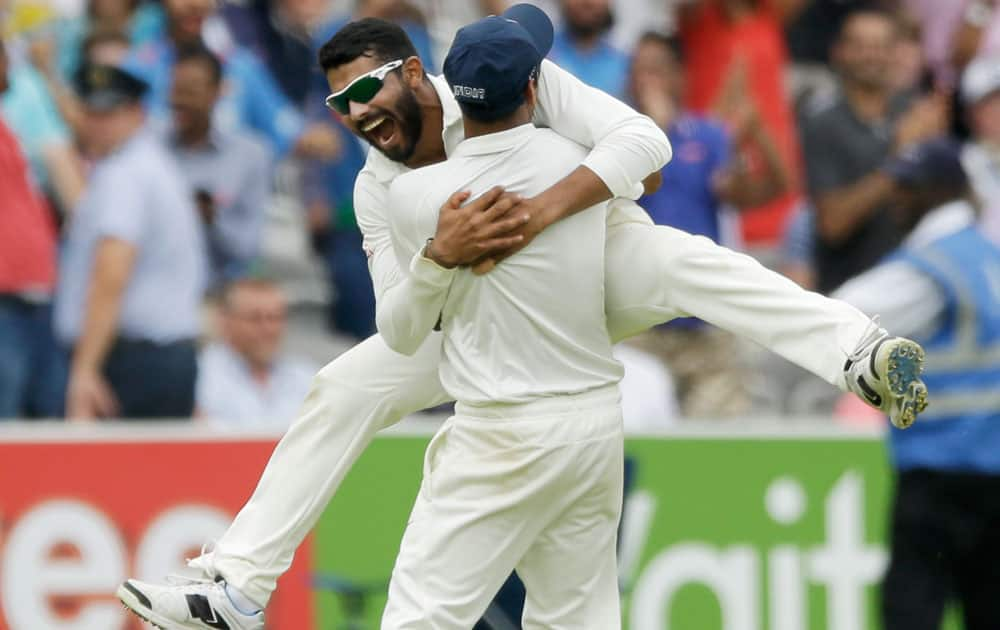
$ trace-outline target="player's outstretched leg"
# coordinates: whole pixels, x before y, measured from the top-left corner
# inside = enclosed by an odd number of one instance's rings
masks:
[[[840,388],[855,393],[871,405],[887,413],[895,426],[908,427],[927,404],[927,390],[920,378],[924,355],[919,345],[910,340],[891,337],[861,312],[847,303],[805,290],[790,280],[762,266],[754,258],[723,248],[706,238],[631,218],[609,225],[606,254],[606,303],[609,331],[616,341],[674,317],[692,315],[737,335],[752,340]],[[631,217],[631,202],[616,200],[622,216]]]
[[[278,579],[290,566],[296,549],[311,530],[350,469],[378,431],[393,424],[409,413],[444,402],[447,398],[439,383],[440,335],[433,334],[414,356],[404,356],[391,351],[377,334],[335,359],[318,373],[295,421],[276,447],[251,498],[216,545],[214,551],[190,562],[210,578],[222,578],[225,582],[207,581],[152,587],[131,580],[118,592],[125,606],[168,629],[219,628],[202,622],[183,606],[191,589],[201,590],[212,608],[225,615],[239,611],[230,598],[217,596],[228,583],[240,609],[250,612],[266,607]],[[255,628],[263,626],[229,624],[235,628]]]

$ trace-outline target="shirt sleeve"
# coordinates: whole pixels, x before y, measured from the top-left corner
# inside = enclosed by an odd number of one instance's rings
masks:
[[[590,87],[552,62],[545,59],[541,67],[538,102],[535,114],[535,123],[549,127],[561,135],[591,149],[583,164],[602,180],[614,196],[638,199],[642,193],[642,182],[648,175],[661,169],[672,158],[671,146],[664,133],[652,120],[598,89]]]
[[[104,170],[93,183],[93,205],[97,214],[97,232],[100,237],[120,239],[134,246],[139,246],[143,238],[147,222],[148,205],[145,199],[143,178],[135,173],[110,168]]]
[[[919,341],[928,339],[941,327],[947,306],[947,299],[938,284],[928,276],[905,262],[893,261],[877,266],[851,279],[834,292],[831,297],[851,304],[869,316],[879,315],[882,324],[891,334],[911,338]]]
[[[387,290],[399,282],[402,276],[393,247],[388,212],[388,187],[379,181],[370,170],[363,170],[356,179],[354,191],[354,206],[359,228],[363,236],[363,247],[368,260],[369,271],[372,279],[377,308]]]
[[[416,245],[419,237],[407,232],[412,231],[411,224],[404,225],[395,218],[400,215],[392,211],[395,206],[390,205],[391,234],[398,268],[407,269],[395,286],[386,292],[377,306],[376,321],[379,332],[390,348],[402,354],[411,355],[417,351],[438,322],[452,281],[458,270],[442,268],[423,255],[423,247]],[[398,181],[392,187],[389,199],[391,205],[412,203],[413,196],[404,182]],[[419,203],[432,203],[425,200]]]
[[[259,251],[264,220],[265,208],[271,197],[271,157],[264,147],[250,144],[242,158],[246,163],[246,171],[241,179],[243,183],[236,201],[227,208],[223,208],[214,231],[223,250],[233,258],[241,262],[249,262]]]

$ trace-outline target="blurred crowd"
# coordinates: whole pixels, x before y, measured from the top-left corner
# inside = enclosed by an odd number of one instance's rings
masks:
[[[323,104],[329,88],[315,61],[317,49],[347,21],[368,16],[398,21],[412,39],[428,70],[436,73],[457,28],[479,17],[504,10],[503,0],[0,0],[3,48],[0,77],[0,417],[199,417],[234,426],[279,426],[290,421],[310,382],[330,337],[348,344],[374,333],[374,299],[353,207],[352,186],[368,150]],[[659,191],[639,200],[656,223],[675,226],[745,252],[804,286],[829,294],[891,253],[907,235],[891,211],[899,184],[886,165],[921,142],[943,136],[958,138],[983,230],[1000,242],[1000,0],[539,0],[558,26],[550,58],[584,81],[631,104],[665,130],[675,150]],[[677,320],[620,345],[627,422],[638,427],[660,426],[679,418],[824,413],[843,408],[832,388],[698,320]],[[294,291],[297,275],[312,273],[322,281],[315,291]],[[282,346],[289,334],[306,339],[299,357]],[[301,309],[319,310],[321,318],[289,319]]]

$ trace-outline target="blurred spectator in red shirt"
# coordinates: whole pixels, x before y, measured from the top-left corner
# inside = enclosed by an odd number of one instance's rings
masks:
[[[693,111],[702,112],[712,110],[725,120],[734,118],[748,98],[760,113],[764,127],[773,138],[794,182],[798,180],[799,152],[793,114],[784,86],[784,70],[788,60],[781,20],[786,11],[792,11],[799,0],[703,0],[684,8],[681,15],[680,30],[685,51],[688,82],[687,104]],[[773,248],[780,241],[788,215],[798,197],[797,184],[793,184],[791,192],[772,202],[745,212],[742,216],[742,233],[747,246],[753,249]],[[752,169],[760,169],[764,161],[758,151],[746,150],[743,157]]]
[[[56,237],[50,215],[31,183],[28,167],[17,140],[4,121],[0,118],[0,419],[33,415],[54,417],[61,415],[62,388],[65,378],[53,338],[51,323],[51,301],[55,280]],[[0,41],[0,94],[7,90],[7,56]]]

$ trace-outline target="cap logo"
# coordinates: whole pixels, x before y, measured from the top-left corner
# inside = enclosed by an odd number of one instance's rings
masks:
[[[485,88],[476,88],[459,85],[453,85],[454,96],[479,101],[485,101]]]
[[[111,82],[111,74],[107,68],[102,66],[96,66],[89,69],[89,81],[94,89],[104,89],[108,87]]]

